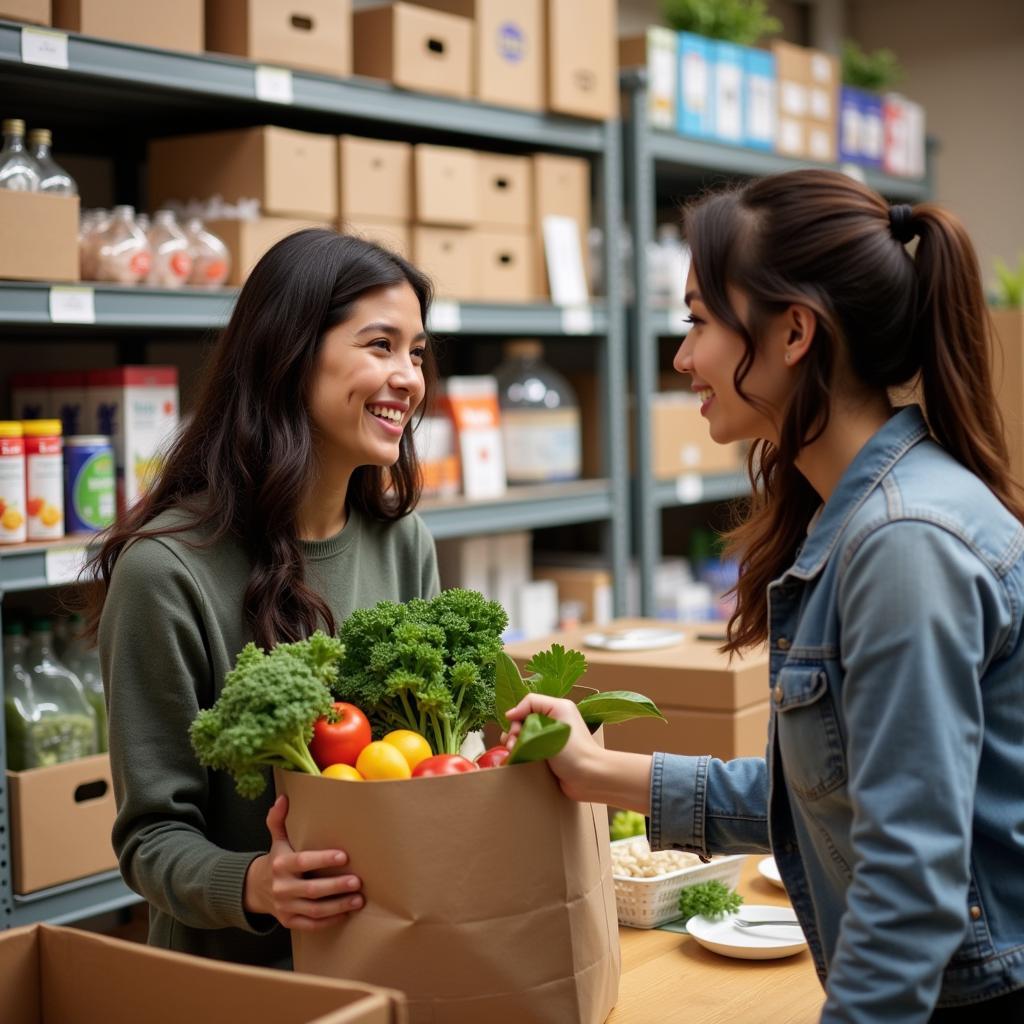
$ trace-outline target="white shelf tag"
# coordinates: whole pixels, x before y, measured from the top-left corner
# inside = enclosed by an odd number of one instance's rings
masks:
[[[62,69],[68,69],[68,34],[39,28],[23,27],[21,34],[21,58],[23,63]]]
[[[593,333],[594,327],[593,313],[590,306],[567,306],[562,309],[561,318],[562,333],[569,335],[588,335]]]
[[[96,320],[94,298],[94,289],[90,287],[51,287],[49,294],[49,308],[51,323],[62,323],[94,324]]]
[[[428,318],[428,330],[432,332],[458,332],[461,328],[461,312],[460,305],[455,302],[441,300],[433,302],[430,308]]]
[[[699,502],[703,497],[703,480],[700,474],[688,473],[676,477],[675,485],[676,497],[681,504],[693,504]]]
[[[77,582],[80,573],[85,564],[88,555],[86,547],[60,547],[45,550],[45,575],[48,586]]]
[[[255,68],[255,90],[257,99],[267,102],[272,102],[291,105],[294,101],[292,73],[289,69],[260,65]]]

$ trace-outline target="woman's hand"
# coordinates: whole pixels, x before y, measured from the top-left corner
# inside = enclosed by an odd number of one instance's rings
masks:
[[[363,907],[363,897],[357,892],[361,887],[361,879],[351,874],[313,878],[305,877],[306,873],[327,868],[337,868],[347,863],[347,854],[339,850],[305,851],[296,854],[289,842],[285,824],[288,807],[287,797],[279,796],[268,813],[266,820],[272,841],[269,852],[257,858],[251,863],[245,878],[243,904],[247,912],[273,915],[285,928],[300,930],[316,930],[336,924],[345,914]]]

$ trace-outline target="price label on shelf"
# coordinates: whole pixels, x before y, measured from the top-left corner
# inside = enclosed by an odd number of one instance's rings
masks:
[[[681,504],[693,504],[699,502],[703,497],[703,480],[700,474],[688,473],[676,477],[675,485],[676,497]]]
[[[85,564],[88,556],[86,547],[58,547],[51,549],[47,549],[45,553],[45,577],[48,585],[57,585],[77,582],[79,575]]]
[[[430,307],[427,326],[429,331],[438,333],[451,332],[458,332],[461,328],[461,310],[459,304],[451,301],[435,301]]]
[[[588,306],[567,306],[562,309],[561,318],[562,333],[573,335],[588,335],[594,332],[594,322],[592,309]]]
[[[292,72],[288,69],[261,65],[255,68],[255,91],[258,100],[283,104],[292,104],[294,101]]]
[[[49,310],[51,322],[60,323],[94,324],[96,322],[94,298],[94,289],[90,287],[52,287],[49,293]]]
[[[24,27],[21,32],[21,58],[23,63],[68,70],[68,36],[64,33],[41,28]]]

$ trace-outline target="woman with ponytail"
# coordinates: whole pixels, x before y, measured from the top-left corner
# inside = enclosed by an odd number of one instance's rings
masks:
[[[327,928],[362,906],[359,879],[351,873],[312,881],[306,872],[346,863],[343,850],[293,852],[286,831],[287,799],[243,800],[226,773],[204,770],[191,750],[188,728],[200,709],[213,705],[237,654],[249,640],[264,648],[307,637],[319,627],[331,633],[351,611],[383,600],[404,601],[438,592],[433,541],[414,512],[420,481],[411,433],[435,375],[424,326],[431,296],[430,282],[405,260],[366,241],[319,229],[293,234],[270,249],[251,272],[215,350],[192,418],[170,450],[155,485],[105,537],[92,566],[96,578],[90,624],[98,639],[109,709],[110,751],[118,810],[113,837],[123,877],[150,905],[150,943],[219,959],[267,965],[284,964],[290,956],[289,929]]]
[[[731,652],[768,645],[771,715],[765,759],[609,752],[594,745],[572,704],[532,695],[510,714],[513,736],[527,712],[541,711],[572,724],[571,742],[551,764],[568,795],[647,813],[652,846],[709,854],[772,851],[807,939],[826,994],[821,1020],[827,1024],[1024,1021],[1024,506],[1010,467],[993,389],[990,329],[976,257],[960,222],[933,204],[895,206],[839,172],[808,170],[769,177],[699,199],[683,214],[693,259],[687,290],[693,325],[676,355],[675,369],[690,376],[713,439],[722,443],[749,439],[753,494],[746,517],[726,538],[742,567],[725,649]],[[895,407],[891,395],[916,393],[921,403]]]

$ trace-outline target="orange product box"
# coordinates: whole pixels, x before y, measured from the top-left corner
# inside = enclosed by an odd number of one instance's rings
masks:
[[[493,376],[452,376],[444,381],[443,392],[439,400],[438,411],[450,417],[456,432],[463,492],[467,498],[486,498],[499,497],[506,492],[506,482],[496,381]]]

